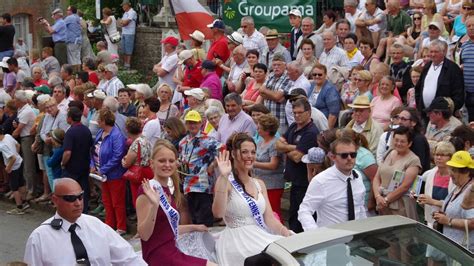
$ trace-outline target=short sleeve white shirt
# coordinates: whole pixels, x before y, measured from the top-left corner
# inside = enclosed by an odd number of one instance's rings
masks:
[[[20,133],[20,137],[24,137],[32,135],[29,133],[34,125],[36,116],[33,110],[29,104],[25,104],[18,112],[18,120],[20,124],[24,124],[25,125]]]
[[[118,90],[125,87],[122,81],[121,82],[116,76],[111,79],[105,84],[105,91],[108,97],[109,96],[118,97]]]
[[[243,46],[247,51],[251,49],[255,49],[259,51],[260,54],[263,54],[264,49],[268,46],[265,38],[263,34],[256,30],[255,30],[253,34],[251,36],[245,35],[243,39]]]
[[[7,165],[9,160],[12,156],[16,159],[13,165],[12,170],[18,170],[20,167],[22,162],[22,158],[17,151],[16,146],[18,143],[11,135],[7,134],[4,134],[4,139],[0,141],[0,153],[1,153],[3,157],[4,165]]]
[[[145,138],[150,142],[151,146],[152,147],[153,147],[156,141],[160,138],[161,134],[161,128],[159,118],[156,118],[145,122],[142,133]]]
[[[170,54],[166,54],[162,59],[161,62],[161,66],[164,70],[168,72],[165,76],[161,77],[159,77],[159,80],[160,84],[165,83],[169,85],[174,89],[175,89],[176,85],[174,81],[173,82],[173,77],[175,73],[177,67],[178,61],[178,57],[176,52],[174,52]]]
[[[122,34],[130,35],[134,35],[136,30],[137,13],[132,9],[128,10],[130,11],[125,12],[122,18],[122,20],[130,20],[130,21],[127,26],[122,27]]]

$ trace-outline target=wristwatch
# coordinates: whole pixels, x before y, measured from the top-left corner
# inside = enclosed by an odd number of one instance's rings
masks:
[[[450,218],[449,219],[448,226],[451,227],[452,227],[452,220],[454,219]]]

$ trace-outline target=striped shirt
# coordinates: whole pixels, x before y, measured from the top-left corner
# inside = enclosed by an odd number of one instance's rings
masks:
[[[326,50],[323,51],[320,57],[320,63],[326,66],[329,71],[333,66],[347,67],[349,62],[346,52],[342,49],[338,47],[334,46],[332,49],[327,52]]]
[[[465,90],[472,93],[474,92],[474,43],[470,40],[466,42],[461,46],[461,60],[463,67]]]
[[[293,83],[290,80],[286,72],[282,75],[278,77],[272,72],[265,83],[265,87],[269,90],[276,92],[280,91],[281,92],[288,93]],[[285,115],[285,109],[286,101],[282,102],[276,102],[271,100],[265,99],[263,104],[269,109],[272,114],[276,116],[280,123],[279,132],[284,133],[288,126]]]

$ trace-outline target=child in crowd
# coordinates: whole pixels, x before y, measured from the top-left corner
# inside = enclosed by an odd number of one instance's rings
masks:
[[[410,71],[410,75],[412,83],[413,83],[415,87],[421,75],[422,69],[421,65],[416,67],[413,67]],[[407,91],[407,97],[406,101],[409,108],[410,107],[416,108],[415,90],[414,86]]]
[[[51,132],[51,136],[53,144],[53,153],[51,157],[49,158],[47,162],[48,166],[52,168],[53,175],[54,179],[58,179],[61,178],[62,170],[61,165],[61,161],[64,153],[63,142],[65,134],[64,130],[60,129],[61,128],[57,128]]]

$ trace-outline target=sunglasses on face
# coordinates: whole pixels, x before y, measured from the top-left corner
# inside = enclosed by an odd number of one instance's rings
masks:
[[[471,10],[471,7],[469,6],[463,6],[462,8],[465,10]]]
[[[83,198],[84,192],[83,190],[80,194],[76,195],[55,195],[58,197],[63,199],[64,201],[72,203],[76,201],[76,200],[80,200],[80,202]]]
[[[438,28],[433,26],[430,26],[429,29],[432,30],[438,30]]]
[[[413,20],[421,20],[421,17],[413,17]]]
[[[319,73],[312,73],[312,76],[314,77],[318,76],[316,77],[321,77],[325,74]]]
[[[357,152],[351,152],[349,153],[337,153],[335,154],[339,156],[343,159],[347,159],[350,155],[351,158],[356,158],[357,154]]]

